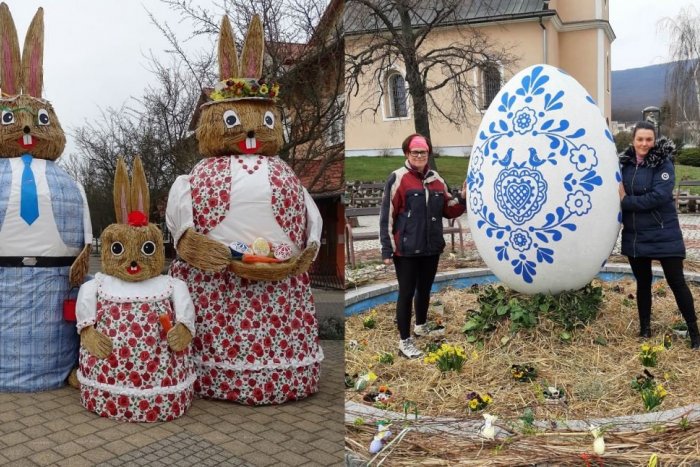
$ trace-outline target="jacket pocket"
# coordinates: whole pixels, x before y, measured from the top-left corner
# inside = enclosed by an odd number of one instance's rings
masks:
[[[658,211],[659,210],[652,210],[651,213],[652,216],[658,225],[663,229],[664,225],[663,223],[663,219],[661,215]]]
[[[415,221],[412,210],[408,210],[401,214],[399,217],[397,228],[399,242],[398,249],[401,255],[412,255],[417,247],[417,235]]]

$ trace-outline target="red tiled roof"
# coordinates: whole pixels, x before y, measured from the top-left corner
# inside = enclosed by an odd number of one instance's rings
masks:
[[[302,183],[312,195],[324,195],[342,193],[344,189],[344,161],[342,157],[334,160],[319,159],[311,160],[303,160],[292,163],[292,167],[299,177]]]

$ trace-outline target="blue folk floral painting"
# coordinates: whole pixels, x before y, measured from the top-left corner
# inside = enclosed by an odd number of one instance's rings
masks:
[[[506,86],[491,105],[496,107],[496,113],[489,111],[490,119],[482,124],[471,154],[467,179],[470,215],[474,217],[476,227],[492,240],[488,246],[495,249],[495,257],[526,283],[532,283],[540,267],[553,264],[558,260],[555,245],[578,228],[577,220],[587,215],[592,209],[592,196],[604,183],[600,171],[600,155],[590,140],[585,125],[576,125],[577,118],[568,112],[567,105],[569,98],[566,86],[560,89],[552,86],[552,73],[564,73],[552,67],[534,66],[513,86]],[[547,177],[546,169],[555,166],[560,177]],[[595,102],[583,91],[587,105],[595,106]],[[612,141],[612,136],[606,127],[603,138]],[[485,192],[493,196],[485,200]]]

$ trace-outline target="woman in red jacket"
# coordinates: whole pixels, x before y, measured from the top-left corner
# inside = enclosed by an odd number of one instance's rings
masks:
[[[445,246],[442,217],[455,218],[463,214],[466,206],[466,187],[462,188],[461,196],[453,197],[444,181],[437,172],[428,167],[428,156],[433,151],[429,140],[422,135],[412,134],[405,139],[402,146],[406,159],[403,167],[393,172],[386,181],[380,217],[380,234],[382,257],[385,264],[394,263],[399,285],[396,314],[400,337],[399,350],[407,358],[416,358],[422,355],[410,335],[411,305],[414,301],[416,317],[414,331],[417,336],[441,334],[444,330],[430,331],[426,325],[431,288],[436,274],[439,258]]]

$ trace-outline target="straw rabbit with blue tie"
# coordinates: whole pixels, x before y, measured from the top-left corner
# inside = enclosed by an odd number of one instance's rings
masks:
[[[0,98],[0,391],[38,391],[60,387],[77,361],[78,341],[74,323],[63,320],[62,307],[71,287],[82,283],[88,269],[92,233],[88,208],[83,188],[54,162],[61,154],[65,145],[65,136],[51,104],[42,98],[43,76],[43,9],[39,8],[28,29],[21,58],[17,32],[8,6],[3,2],[0,6]]]

